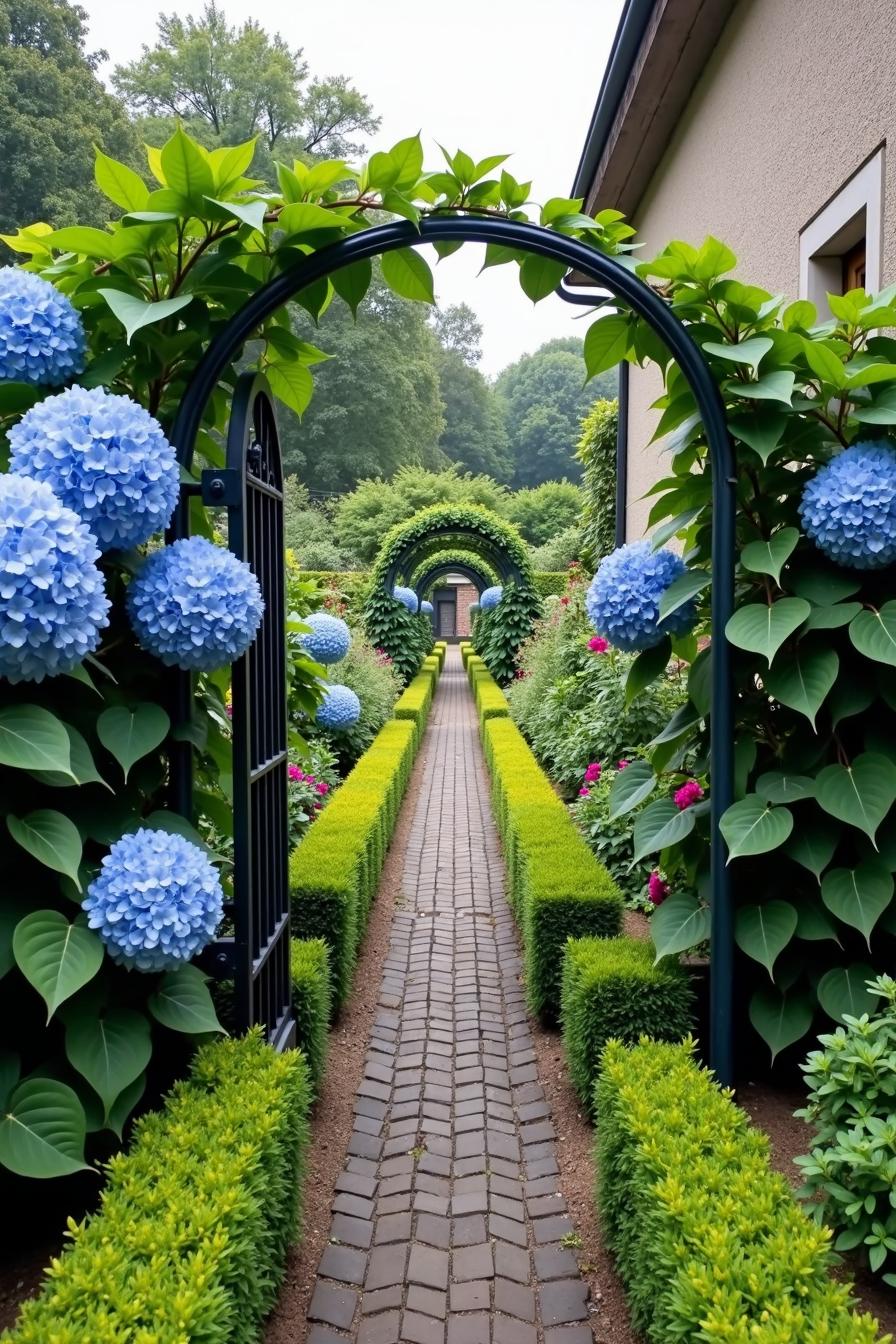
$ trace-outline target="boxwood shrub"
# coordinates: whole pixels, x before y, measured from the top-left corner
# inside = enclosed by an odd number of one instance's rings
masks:
[[[429,656],[416,676],[411,681],[397,701],[394,712],[396,719],[413,721],[418,741],[422,736],[428,716],[440,670],[437,659]]]
[[[481,724],[487,719],[498,717],[508,717],[509,707],[505,694],[491,675],[482,660],[475,656],[468,662],[468,675]]]
[[[327,943],[320,939],[293,939],[291,946],[291,962],[290,966],[292,1001],[297,1030],[297,1043],[305,1057],[314,1094],[318,1092],[325,1068],[328,1039],[328,1030],[332,1013],[332,990]]]
[[[623,936],[609,939],[589,938],[569,940],[564,953],[561,1006],[564,1047],[571,1081],[584,1106],[593,1113],[594,1089],[602,1051],[610,1038],[633,1044],[645,1035],[664,1041],[678,1041],[687,1036],[693,1025],[693,995],[689,977],[673,959],[667,958],[654,966],[654,948],[649,941]]]
[[[751,1126],[747,1116],[692,1058],[692,1043],[677,1045],[645,1041],[632,1048],[611,1041],[606,1048],[596,1089],[598,1197],[602,1224],[630,1302],[633,1327],[652,1344],[680,1344],[694,1340],[734,1344],[872,1344],[879,1336],[873,1317],[855,1314],[848,1285],[829,1278],[830,1234],[800,1210],[784,1177],[770,1170],[767,1137]]]
[[[137,1120],[129,1150],[112,1158],[98,1211],[79,1225],[70,1222],[71,1245],[53,1263],[39,1297],[24,1303],[17,1326],[3,1337],[10,1344],[164,1344],[199,1341],[205,1344],[255,1344],[282,1279],[287,1249],[296,1232],[305,1161],[310,1087],[307,1063],[299,1051],[276,1053],[255,1033],[206,1045],[197,1052],[190,1077],[174,1086],[162,1109]]]

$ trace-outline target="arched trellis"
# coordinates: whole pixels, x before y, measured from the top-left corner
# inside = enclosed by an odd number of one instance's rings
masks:
[[[316,251],[263,284],[216,336],[199,362],[171,432],[181,464],[189,470],[205,410],[223,373],[264,320],[306,287],[357,262],[421,243],[489,243],[557,262],[612,293],[652,328],[678,365],[694,397],[706,436],[712,473],[712,567],[711,622],[713,638],[710,731],[711,809],[711,918],[710,1061],[722,1083],[733,1082],[733,910],[726,850],[718,823],[733,799],[733,693],[730,650],[723,632],[733,609],[735,558],[734,550],[736,507],[734,457],[721,396],[700,351],[681,322],[656,293],[621,262],[580,241],[543,227],[499,217],[431,214],[416,225],[404,220],[372,227]],[[192,809],[191,751],[187,742],[172,755],[173,801],[186,813]],[[184,734],[188,729],[191,687],[188,677],[177,696]],[[173,525],[176,536],[189,534],[189,498],[183,497]]]
[[[479,595],[489,586],[489,580],[481,568],[477,568],[474,563],[456,559],[427,564],[422,573],[412,580],[412,585],[421,603],[431,588],[442,578],[450,574],[459,574],[466,579],[476,588]],[[430,617],[434,634],[438,634],[436,614],[434,611]]]

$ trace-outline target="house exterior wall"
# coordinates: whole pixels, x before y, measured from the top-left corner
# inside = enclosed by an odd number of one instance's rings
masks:
[[[893,0],[739,0],[633,218],[644,257],[653,255],[672,238],[698,243],[710,232],[727,243],[739,258],[738,278],[793,297],[798,295],[800,232],[872,154],[896,139],[896,21]],[[633,369],[630,384],[628,514],[628,538],[643,535],[650,503],[640,496],[663,472],[660,445],[649,446],[657,415],[648,408],[662,390],[658,371]],[[881,286],[896,280],[896,173],[889,171],[885,147],[881,249]]]
[[[470,583],[456,585],[456,629],[458,638],[468,638],[470,634],[470,622],[469,607],[478,601],[479,595],[477,588]]]

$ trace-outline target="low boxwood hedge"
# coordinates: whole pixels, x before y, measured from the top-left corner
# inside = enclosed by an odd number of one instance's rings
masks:
[[[461,640],[459,646],[463,666],[466,668],[469,657],[473,655],[475,651],[472,642],[468,640]]]
[[[292,939],[290,963],[292,1002],[297,1031],[297,1044],[307,1061],[313,1093],[317,1095],[324,1072],[328,1041],[328,1030],[332,1014],[332,990],[327,943],[320,939]]]
[[[681,1041],[693,1028],[693,994],[690,979],[674,959],[668,957],[655,966],[653,945],[647,941],[623,936],[609,939],[591,938],[569,940],[565,948],[561,997],[561,1017],[565,1052],[572,1084],[589,1113],[593,1110],[594,1090],[601,1054],[608,1040],[617,1039],[634,1045],[643,1035],[664,1041]]]
[[[394,713],[396,720],[410,720],[414,725],[418,741],[422,736],[429,713],[440,670],[437,658],[430,655],[424,662],[420,670],[405,689],[395,704]]]
[[[676,1045],[645,1041],[633,1048],[612,1041],[606,1048],[596,1089],[598,1198],[603,1229],[627,1293],[634,1327],[652,1344],[681,1344],[691,1340],[734,1344],[871,1344],[879,1338],[874,1318],[854,1313],[849,1286],[829,1278],[830,1233],[801,1211],[785,1178],[770,1169],[767,1137],[751,1126],[748,1117],[693,1059],[691,1043]]]
[[[304,1173],[310,1088],[307,1064],[299,1051],[276,1053],[255,1033],[206,1045],[197,1052],[189,1079],[176,1084],[161,1110],[138,1119],[128,1151],[112,1158],[98,1211],[79,1225],[69,1223],[70,1245],[51,1265],[47,1280],[38,1297],[23,1304],[17,1326],[3,1337],[10,1344],[177,1344],[255,1344],[275,1300],[289,1244],[294,1240]]]
[[[532,1010],[550,1022],[559,1016],[563,953],[568,937],[613,937],[620,932],[623,902],[615,882],[591,852],[515,724],[508,718],[489,718],[482,723],[484,750],[492,780],[496,819],[504,848],[510,902],[522,929],[528,999]]]
[[[438,657],[440,670],[444,667],[444,663],[447,653],[447,642],[443,640],[435,641],[433,648],[433,654]]]
[[[509,716],[509,705],[503,691],[491,675],[483,661],[474,655],[468,662],[468,675],[477,708],[480,724],[491,718]]]

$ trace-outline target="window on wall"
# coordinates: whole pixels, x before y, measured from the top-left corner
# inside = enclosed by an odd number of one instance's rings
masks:
[[[851,289],[861,287],[873,292],[881,287],[881,253],[884,153],[883,145],[857,171],[833,198],[809,221],[800,233],[800,295],[811,300],[823,316],[827,313],[826,293],[846,293]]]

